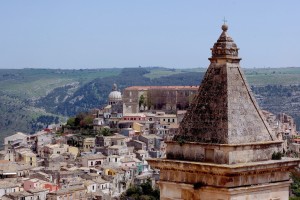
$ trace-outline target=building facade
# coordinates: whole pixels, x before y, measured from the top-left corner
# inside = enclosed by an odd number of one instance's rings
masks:
[[[198,89],[198,86],[133,86],[125,88],[123,96],[124,112],[129,113],[137,113],[141,111],[148,110],[159,110],[170,111],[183,110],[187,109],[191,102],[194,96]]]

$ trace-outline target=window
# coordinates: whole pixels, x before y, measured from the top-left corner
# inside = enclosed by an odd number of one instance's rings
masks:
[[[117,162],[117,158],[115,158],[115,162]]]

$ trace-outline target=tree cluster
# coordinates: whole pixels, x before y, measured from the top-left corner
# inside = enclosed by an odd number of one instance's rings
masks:
[[[122,194],[120,198],[122,200],[159,200],[160,198],[160,191],[157,189],[153,189],[150,180],[147,180],[147,182],[140,185],[134,185],[128,188],[127,191]]]
[[[291,189],[293,196],[294,197],[290,197],[290,200],[300,200],[300,173],[295,171],[291,173],[291,177],[293,181],[293,183],[291,185]]]
[[[91,129],[93,128],[92,123],[93,125],[93,116],[91,114],[87,113],[79,113],[74,117],[70,117],[67,122],[67,126],[74,129],[80,129],[82,128],[87,129]]]

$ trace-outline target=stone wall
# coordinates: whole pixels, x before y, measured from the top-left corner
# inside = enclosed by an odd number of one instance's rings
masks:
[[[261,161],[267,160],[271,160],[273,153],[281,151],[281,144],[280,140],[275,142],[256,143],[250,144],[234,145],[230,145],[222,144],[224,145],[198,143],[186,142],[181,144],[177,142],[167,142],[167,159],[192,161],[207,162],[222,164],[228,164],[245,163]]]
[[[251,187],[230,189],[225,189],[203,186],[205,187],[195,188],[194,185],[188,184],[178,184],[167,182],[160,182],[160,187],[162,199],[160,200],[192,200],[190,199],[197,200],[288,200],[289,192],[289,187],[290,181],[279,183],[274,183],[266,185],[259,185]]]

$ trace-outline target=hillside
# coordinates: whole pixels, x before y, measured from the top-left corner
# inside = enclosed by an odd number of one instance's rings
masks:
[[[166,76],[163,76],[151,79],[145,76],[151,73],[152,68],[124,68],[121,73],[115,76],[108,77],[102,78],[98,78],[82,86],[75,91],[71,94],[69,87],[63,87],[55,89],[46,96],[42,98],[37,101],[36,106],[44,109],[48,112],[50,112],[63,115],[72,116],[79,112],[82,112],[96,107],[100,107],[106,104],[108,95],[110,92],[113,84],[116,83],[121,91],[128,86],[139,85],[198,85],[200,82],[200,80],[203,76],[203,72],[195,72],[197,73],[189,72],[183,72]],[[60,99],[63,101],[54,101]]]
[[[199,85],[200,82],[207,68],[181,69],[170,69],[158,67],[150,67],[144,68],[140,67],[138,68],[128,68],[67,70],[53,69],[4,69],[0,70],[0,134],[0,139],[16,131],[33,132],[47,125],[59,120],[65,120],[67,116],[72,116],[79,112],[83,112],[96,107],[101,107],[107,103],[107,97],[111,89],[113,83],[116,83],[121,91],[128,86],[137,85]],[[300,126],[300,88],[300,68],[267,68],[263,69],[244,69],[247,78],[262,108],[275,113],[284,112],[293,116],[296,120],[299,128]]]

